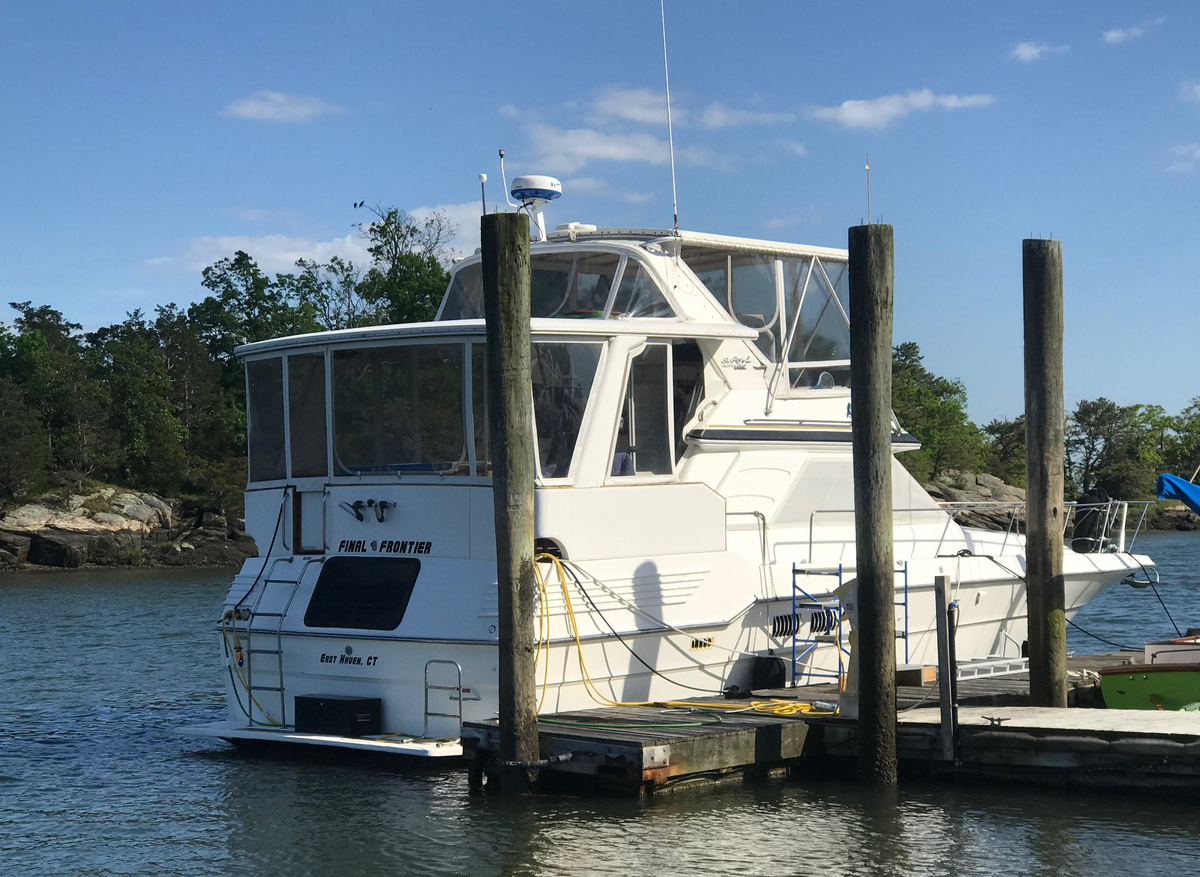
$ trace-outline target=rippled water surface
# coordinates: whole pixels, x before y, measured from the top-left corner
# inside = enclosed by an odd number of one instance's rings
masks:
[[[0,576],[0,875],[152,875],[657,874],[1130,875],[1192,871],[1200,851],[1200,805],[1114,795],[1068,795],[1005,787],[906,785],[891,799],[865,794],[851,784],[798,782],[686,792],[645,803],[608,799],[541,798],[513,803],[468,795],[463,772],[255,759],[213,742],[180,736],[177,728],[222,718],[217,638],[213,628],[228,581],[227,573],[93,572]],[[1161,595],[1181,627],[1200,626],[1200,534],[1154,534],[1138,543],[1162,568]],[[1174,634],[1153,592],[1117,587],[1080,613],[1078,623],[1092,633],[1132,645]],[[1109,648],[1072,629],[1069,646],[1081,653]]]

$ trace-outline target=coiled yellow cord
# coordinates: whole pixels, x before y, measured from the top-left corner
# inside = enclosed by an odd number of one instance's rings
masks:
[[[583,654],[578,626],[567,584],[567,577],[561,560],[550,553],[535,556],[535,572],[541,600],[541,610],[539,614],[539,636],[535,662],[543,653],[543,641],[547,659],[543,672],[542,690],[537,711],[541,713],[548,686],[549,643],[548,594],[545,581],[537,561],[549,562],[555,570],[562,591],[567,619],[575,643],[579,665],[585,689],[596,703],[606,706],[657,706],[675,708],[754,712],[785,716],[807,714],[830,715],[837,711],[820,710],[811,703],[799,701],[775,699],[763,701],[752,701],[749,705],[724,702],[720,703],[703,703],[691,701],[659,701],[627,702],[615,701],[602,694],[588,673]]]

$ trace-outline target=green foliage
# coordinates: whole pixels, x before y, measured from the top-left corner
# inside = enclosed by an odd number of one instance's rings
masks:
[[[925,484],[950,469],[979,471],[984,455],[984,440],[981,432],[966,416],[966,391],[961,383],[934,375],[925,368],[918,344],[906,341],[893,349],[893,408],[899,423],[921,442],[922,448],[899,455],[899,459],[916,479]]]
[[[9,377],[0,374],[0,435],[4,436],[0,444],[0,499],[18,498],[40,488],[45,480],[45,471],[50,458],[47,436],[35,411],[27,405],[20,389]]]
[[[0,322],[0,499],[18,498],[51,482],[82,484],[93,477],[128,486],[182,496],[227,509],[239,508],[246,479],[245,377],[233,351],[241,344],[307,332],[432,318],[447,283],[448,242],[455,232],[444,213],[435,212],[421,222],[399,209],[374,207],[374,220],[359,226],[372,263],[361,267],[335,256],[326,263],[298,260],[296,274],[266,275],[251,256],[241,250],[203,270],[201,284],[209,294],[185,310],[174,304],[157,307],[152,321],[136,310],[122,322],[83,335],[81,326],[46,304],[11,303],[18,315],[10,328]]]
[[[374,262],[358,286],[360,297],[373,306],[383,322],[398,323],[428,320],[434,317],[449,278],[444,265],[448,260],[448,242],[455,232],[444,213],[435,211],[420,225],[410,214],[396,208],[383,209],[377,206],[371,210],[377,218],[359,229],[369,242],[368,250]]]
[[[1166,470],[1167,453],[1179,431],[1180,419],[1168,416],[1161,407],[1141,405],[1120,406],[1102,397],[1096,400],[1082,401],[1067,419],[1066,440],[1068,492],[1082,493],[1095,487],[1103,488],[1111,496],[1131,499],[1153,497],[1157,475]]]
[[[987,440],[984,457],[984,468],[987,473],[996,476],[1006,483],[1019,487],[1025,487],[1026,467],[1026,426],[1024,414],[1013,420],[994,420],[982,428]]]

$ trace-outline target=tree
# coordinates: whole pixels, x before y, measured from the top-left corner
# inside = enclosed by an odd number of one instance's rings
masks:
[[[1164,452],[1164,469],[1185,478],[1193,478],[1200,469],[1200,396],[1192,400],[1190,404],[1175,420],[1175,428],[1172,434],[1168,435]]]
[[[153,325],[147,323],[140,311],[133,311],[123,323],[101,329],[87,336],[88,346],[99,377],[108,388],[114,429],[123,451],[120,480],[133,486],[171,494],[179,490],[186,475],[185,430],[170,402],[170,379],[164,354]]]
[[[1024,487],[1026,472],[1026,426],[1024,413],[1013,420],[993,420],[982,429],[988,440],[984,455],[984,463],[985,471],[1014,486]]]
[[[1096,487],[1103,488],[1110,496],[1132,499],[1153,496],[1155,479],[1161,468],[1168,434],[1175,422],[1158,406],[1120,406],[1102,397],[1096,400],[1083,400],[1068,417],[1066,429],[1067,476],[1074,491],[1081,494]]]
[[[360,296],[375,307],[380,315],[389,322],[398,323],[428,320],[433,318],[447,286],[449,275],[445,267],[450,257],[449,242],[457,230],[442,211],[434,211],[421,224],[406,212],[393,207],[386,210],[378,205],[370,210],[376,217],[375,221],[358,227],[369,243],[368,250],[374,262],[358,286]]]
[[[222,362],[233,362],[233,350],[240,344],[319,330],[311,304],[295,299],[294,284],[270,280],[247,253],[238,250],[232,258],[223,259],[203,270],[202,285],[214,294],[189,308],[188,318],[196,324],[213,358]]]
[[[33,307],[30,302],[9,303],[20,315],[14,323],[19,332],[12,347],[10,366],[13,380],[21,389],[25,403],[38,414],[49,445],[52,466],[77,482],[98,472],[119,465],[122,450],[110,423],[111,401],[107,386],[93,374],[87,351],[77,333],[81,327],[65,320],[61,313],[47,306]]]
[[[288,277],[298,299],[312,305],[316,320],[327,330],[342,329],[376,324],[382,321],[375,306],[362,297],[361,290],[363,269],[334,255],[328,263],[320,264],[312,260],[299,259],[296,264],[302,273],[296,278]]]
[[[9,499],[22,496],[38,487],[45,477],[45,470],[50,458],[49,448],[45,432],[35,411],[27,405],[19,387],[8,376],[0,376],[0,434],[4,437],[0,444],[0,498]]]
[[[909,471],[922,483],[927,483],[950,469],[977,471],[983,459],[983,438],[979,429],[966,416],[966,392],[961,382],[936,376],[925,369],[918,344],[906,341],[893,349],[893,409],[899,422],[923,444],[919,450],[903,453],[899,458]]]

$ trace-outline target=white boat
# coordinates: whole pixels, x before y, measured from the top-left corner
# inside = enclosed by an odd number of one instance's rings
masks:
[[[846,251],[682,231],[607,229],[571,224],[532,244],[533,404],[536,424],[536,541],[547,583],[539,598],[538,708],[545,713],[617,702],[669,700],[772,682],[793,685],[836,680],[844,667],[847,631],[836,590],[855,576]],[[247,561],[229,590],[220,634],[229,718],[209,731],[234,740],[274,740],[430,755],[457,755],[461,721],[492,718],[497,712],[497,595],[479,253],[458,262],[435,322],[315,333],[245,345],[250,440],[246,522],[262,556]],[[964,528],[893,460],[898,658],[900,664],[936,664],[933,577],[947,575],[960,608],[958,659],[1020,664],[1027,637],[1023,536]],[[1149,558],[1106,549],[1064,555],[1068,617],[1111,584],[1152,567]],[[916,448],[916,440],[896,426],[893,451]]]

